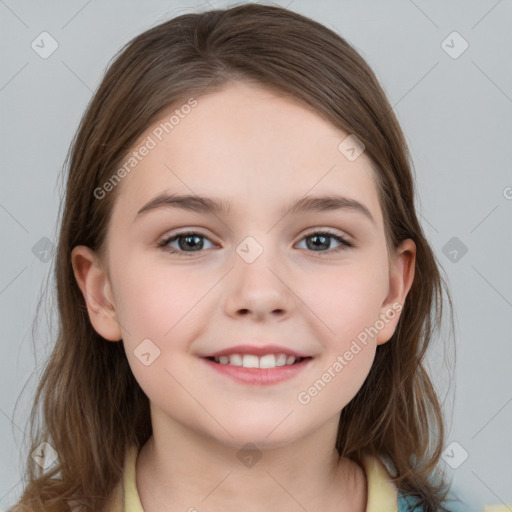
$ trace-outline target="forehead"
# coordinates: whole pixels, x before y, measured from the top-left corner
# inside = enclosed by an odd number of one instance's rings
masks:
[[[264,211],[269,213],[281,211],[283,205],[307,195],[324,195],[334,193],[352,198],[364,204],[372,214],[378,226],[382,226],[382,218],[372,163],[364,153],[352,162],[339,149],[339,145],[349,135],[322,118],[311,108],[262,86],[244,82],[232,82],[220,90],[171,107],[143,133],[125,160],[135,151],[139,151],[138,162],[120,183],[115,208],[120,214],[134,216],[142,205],[162,192],[211,196],[224,199],[232,205],[231,214],[245,213],[251,215]],[[140,151],[143,146],[151,149]]]

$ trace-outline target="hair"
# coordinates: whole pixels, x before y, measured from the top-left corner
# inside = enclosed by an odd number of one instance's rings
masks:
[[[336,128],[357,136],[374,168],[389,251],[410,237],[416,244],[415,276],[394,334],[388,342],[377,347],[374,363],[361,389],[341,412],[336,444],[339,455],[359,463],[365,454],[375,455],[391,463],[393,480],[402,494],[415,497],[427,512],[441,511],[448,490],[443,478],[433,481],[444,443],[444,421],[441,405],[426,368],[425,353],[441,324],[444,287],[452,310],[452,302],[438,262],[425,237],[416,214],[411,158],[401,128],[377,78],[363,58],[345,39],[316,21],[275,5],[245,4],[229,8],[181,15],[143,32],[125,45],[112,60],[86,110],[64,161],[67,174],[65,197],[59,212],[60,230],[54,270],[59,319],[57,337],[36,390],[30,418],[30,453],[46,441],[58,452],[57,462],[46,472],[28,454],[24,478],[27,483],[19,501],[10,511],[67,511],[69,503],[78,503],[86,510],[102,510],[122,475],[126,451],[132,443],[140,447],[152,436],[149,401],[132,374],[122,343],[107,342],[93,328],[71,264],[71,250],[78,245],[86,245],[103,257],[107,227],[119,186],[99,201],[93,191],[109,180],[140,136],[171,106],[182,104],[186,99],[219,90],[235,79],[255,82],[311,107]],[[35,427],[38,408],[42,407],[43,425]]]

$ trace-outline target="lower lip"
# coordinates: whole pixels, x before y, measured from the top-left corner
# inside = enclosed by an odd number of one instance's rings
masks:
[[[268,369],[262,368],[246,368],[242,366],[236,366],[228,364],[217,363],[206,358],[202,358],[212,369],[239,382],[247,384],[262,386],[271,385],[290,379],[298,375],[311,362],[312,358],[304,358],[301,362],[288,366],[282,366]]]

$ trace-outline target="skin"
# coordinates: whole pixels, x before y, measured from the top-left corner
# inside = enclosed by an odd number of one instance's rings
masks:
[[[340,411],[358,392],[373,363],[376,347],[390,340],[400,316],[399,311],[307,405],[299,403],[297,393],[308,389],[351,346],[351,342],[397,303],[403,304],[414,278],[415,246],[411,239],[403,242],[389,262],[374,172],[365,152],[352,163],[337,148],[346,135],[305,106],[251,82],[232,82],[221,90],[198,98],[198,105],[119,183],[107,237],[107,256],[104,262],[85,246],[76,247],[71,254],[75,275],[85,298],[91,322],[98,333],[111,342],[122,339],[133,374],[150,400],[153,435],[140,451],[136,467],[138,490],[145,512],[186,510],[215,511],[319,510],[366,511],[367,484],[362,467],[339,457],[334,448]],[[286,346],[315,356],[298,377],[270,386],[250,386],[233,381],[206,367],[199,356],[255,340]],[[163,207],[135,217],[140,208],[162,191],[222,198],[233,203],[228,217]],[[346,209],[282,216],[280,208],[304,196],[335,192],[363,202],[376,222],[355,211]],[[190,229],[203,235],[203,249],[181,256],[166,252],[156,245],[169,236]],[[308,245],[306,236],[326,228],[354,243],[354,247],[334,253],[338,241],[317,252]],[[149,367],[142,364],[133,351],[147,337],[160,349],[160,355]],[[262,254],[249,264],[235,250],[250,235],[264,248]],[[248,442],[257,446],[262,457],[252,468],[242,464],[236,454]],[[159,120],[140,138],[141,142],[159,124]],[[171,243],[179,251],[178,240]]]

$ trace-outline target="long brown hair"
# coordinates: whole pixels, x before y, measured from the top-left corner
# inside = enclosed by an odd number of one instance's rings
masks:
[[[335,126],[359,138],[376,169],[379,194],[389,249],[396,249],[401,241],[411,237],[417,248],[415,277],[394,335],[388,343],[378,346],[373,367],[359,392],[341,413],[336,446],[340,455],[359,462],[364,454],[377,455],[388,461],[400,493],[416,496],[426,511],[444,510],[440,504],[446,493],[445,480],[432,481],[444,444],[444,421],[439,399],[424,366],[427,347],[441,324],[444,287],[452,310],[452,303],[437,260],[426,239],[417,218],[409,151],[397,120],[381,86],[365,61],[343,38],[317,22],[283,8],[249,3],[225,9],[183,15],[154,27],[133,39],[117,54],[89,104],[67,155],[65,167],[69,164],[55,268],[59,318],[59,333],[36,392],[31,417],[30,452],[27,456],[26,487],[14,511],[64,511],[71,500],[90,510],[101,511],[122,473],[125,453],[131,443],[141,447],[152,434],[148,399],[133,376],[122,343],[107,342],[92,328],[81,292],[75,280],[70,257],[73,247],[83,244],[103,255],[106,230],[117,192],[116,188],[99,201],[94,191],[109,180],[140,136],[169,107],[218,89],[232,80],[253,80],[308,105]],[[31,457],[31,453],[43,442],[48,442],[58,453],[57,463],[45,472]],[[37,409],[42,405],[43,425],[35,428]]]

